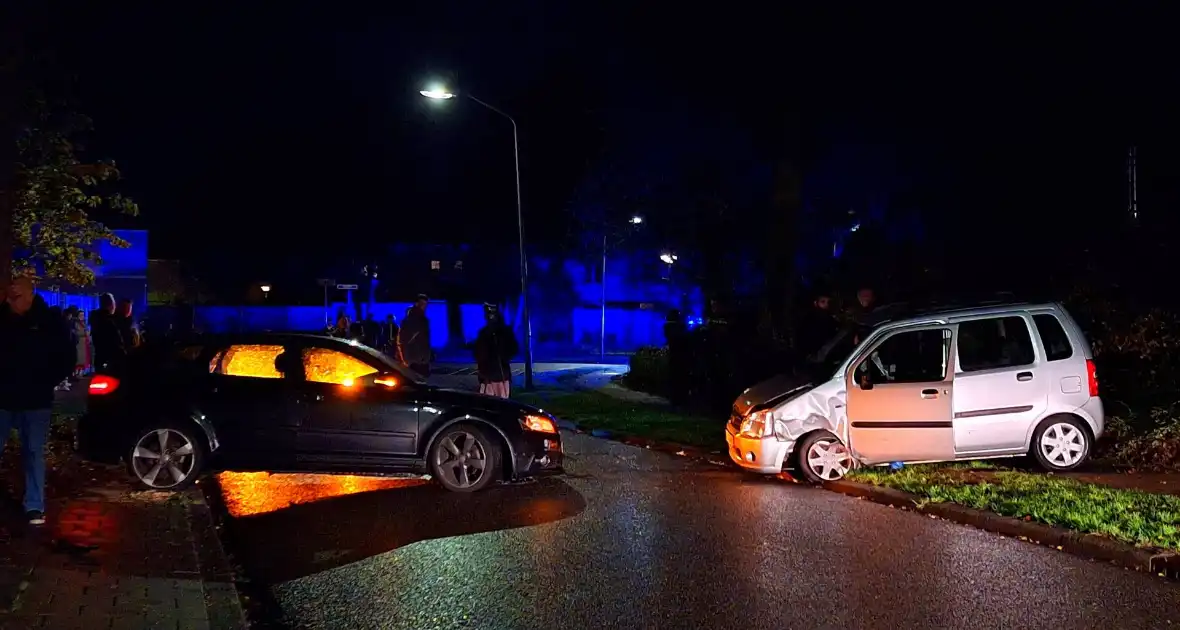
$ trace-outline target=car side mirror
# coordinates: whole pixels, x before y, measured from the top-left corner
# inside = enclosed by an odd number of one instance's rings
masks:
[[[866,371],[860,375],[860,386],[862,390],[869,390],[873,389],[873,383],[870,374]]]

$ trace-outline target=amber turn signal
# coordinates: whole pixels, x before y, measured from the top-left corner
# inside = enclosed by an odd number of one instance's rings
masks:
[[[545,433],[557,433],[557,429],[553,420],[545,416],[533,415],[526,415],[522,420],[522,425],[526,430]]]
[[[383,377],[381,378],[375,379],[374,383],[390,388],[395,388],[397,385],[397,380],[393,378],[389,377]]]

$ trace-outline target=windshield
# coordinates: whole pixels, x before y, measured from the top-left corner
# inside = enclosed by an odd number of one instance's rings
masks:
[[[405,380],[420,384],[425,384],[426,380],[416,373],[402,365],[388,355],[380,351],[355,340],[350,340],[349,344],[365,353],[375,360],[379,366],[383,366],[388,371],[394,372],[402,376]]]
[[[862,340],[870,335],[873,329],[866,326],[850,326],[842,329],[838,332],[813,355],[809,358],[809,362],[814,369],[823,376],[829,376],[831,371],[840,366],[853,352]]]

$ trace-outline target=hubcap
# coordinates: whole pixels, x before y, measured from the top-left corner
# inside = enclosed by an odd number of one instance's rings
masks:
[[[806,456],[807,464],[814,474],[824,480],[831,481],[842,478],[847,472],[851,466],[851,455],[843,444],[836,440],[824,439],[816,442],[811,445]]]
[[[448,482],[459,488],[466,488],[475,485],[483,477],[486,467],[486,451],[482,443],[472,434],[465,432],[457,432],[442,437],[440,443],[440,448],[436,449],[435,462],[438,473],[446,478]]]
[[[136,476],[144,483],[155,488],[170,488],[180,483],[191,475],[195,466],[194,445],[183,433],[170,429],[159,429],[147,433],[139,440],[132,454],[132,466]]]
[[[1064,423],[1058,423],[1050,426],[1042,435],[1040,442],[1041,453],[1047,461],[1056,466],[1065,467],[1075,465],[1084,457],[1086,450],[1086,439],[1082,431],[1070,424]]]

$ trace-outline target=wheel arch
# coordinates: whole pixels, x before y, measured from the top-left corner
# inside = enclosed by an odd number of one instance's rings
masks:
[[[827,433],[835,437],[839,441],[847,447],[847,443],[839,434],[832,430],[822,426],[814,426],[800,434],[795,440],[791,452],[784,460],[784,471],[788,466],[788,461],[790,466],[798,468],[801,464],[802,449],[800,447],[810,435],[819,432]]]
[[[440,423],[433,429],[422,455],[428,467],[430,454],[436,442],[445,430],[457,424],[472,424],[486,430],[490,428],[489,432],[498,442],[502,450],[501,462],[503,479],[511,479],[515,477],[516,467],[516,453],[511,441],[503,430],[493,422],[476,415],[462,414]]]
[[[1031,454],[1034,446],[1033,439],[1039,429],[1044,425],[1055,418],[1068,418],[1076,420],[1085,430],[1090,441],[1091,450],[1096,443],[1095,429],[1085,417],[1073,412],[1060,411],[1049,414],[1032,424],[1026,437],[1025,444],[1025,451]]]
[[[174,423],[184,425],[192,429],[195,437],[207,455],[211,455],[219,448],[219,444],[215,429],[206,419],[204,415],[197,411],[169,413],[154,414],[152,420],[129,427],[124,442],[131,443],[141,437],[140,433],[151,426],[166,423]],[[119,456],[120,460],[126,459],[128,453],[122,452]]]

